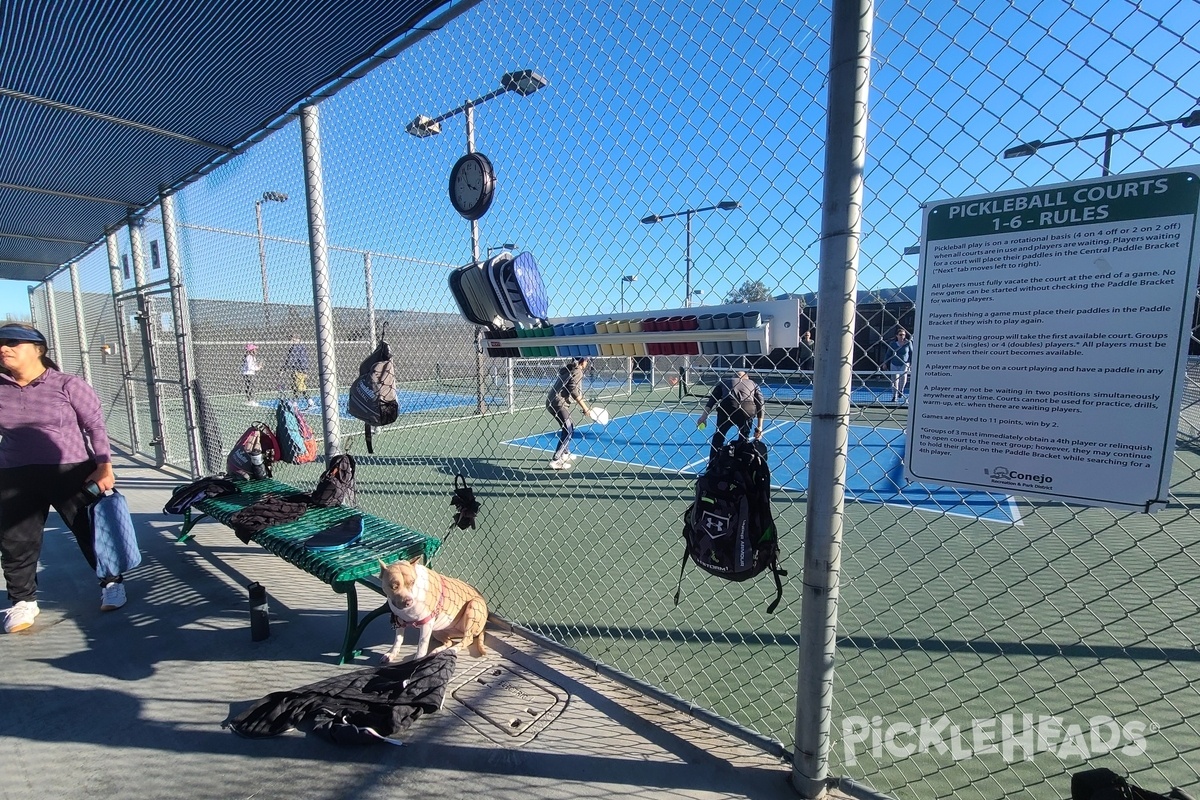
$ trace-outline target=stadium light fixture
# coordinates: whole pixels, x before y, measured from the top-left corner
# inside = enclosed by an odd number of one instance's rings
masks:
[[[509,92],[514,92],[524,97],[531,95],[548,85],[547,79],[533,70],[527,69],[505,73],[500,79],[501,87],[451,110],[432,118],[424,115],[419,115],[404,127],[406,132],[418,138],[423,138],[440,134],[442,122],[460,113],[468,112],[476,106]]]
[[[440,134],[442,122],[460,114],[466,114],[466,153],[475,153],[474,140],[474,111],[475,107],[510,92],[526,97],[549,85],[547,79],[532,69],[526,69],[507,72],[501,76],[499,88],[434,117],[419,115],[404,127],[406,132],[418,138],[424,138]],[[472,260],[479,261],[479,232],[478,220],[472,220]]]
[[[283,203],[288,200],[288,195],[284,193],[275,191],[264,191],[260,200],[255,201],[255,208],[259,254],[264,322],[267,327],[271,326],[266,254],[262,209],[263,204],[271,202]]]
[[[522,96],[528,96],[547,86],[548,82],[543,76],[530,69],[508,72],[501,77],[501,87],[507,91],[513,91]]]
[[[475,153],[474,138],[474,108],[511,91],[526,97],[547,86],[548,82],[543,76],[530,69],[507,72],[500,77],[500,88],[434,117],[419,115],[405,127],[405,131],[418,138],[424,138],[441,133],[441,122],[460,114],[465,114],[466,154]],[[476,387],[477,413],[482,416],[486,410],[483,375],[482,328],[476,327]],[[471,258],[474,263],[479,261],[480,247],[479,242],[480,236],[479,219],[471,219]]]
[[[691,217],[696,214],[716,210],[727,212],[741,207],[740,202],[726,199],[714,205],[685,209],[681,211],[662,214],[652,214],[641,219],[642,224],[655,224],[674,217],[685,216],[685,290],[684,301],[685,307],[691,307],[693,295],[691,281],[692,266],[691,249],[692,240],[691,227]]]
[[[514,243],[502,243],[504,244],[486,247],[485,259],[490,258],[492,251],[515,251],[520,247]]]
[[[1104,146],[1102,158],[1102,175],[1106,176],[1111,174],[1110,166],[1112,149],[1116,139],[1128,133],[1163,127],[1167,128],[1178,123],[1184,128],[1200,127],[1200,109],[1196,109],[1181,118],[1165,121],[1152,122],[1120,129],[1107,128],[1103,131],[1075,137],[1067,137],[1053,141],[1033,140],[1010,147],[1003,152],[1003,159],[1031,157],[1042,149],[1067,144],[1074,144],[1096,139],[1104,138]]]

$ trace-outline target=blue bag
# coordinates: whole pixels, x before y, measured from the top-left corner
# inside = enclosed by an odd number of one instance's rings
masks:
[[[276,438],[279,444],[279,459],[292,464],[310,463],[316,459],[317,449],[314,433],[301,414],[294,401],[281,397],[276,408]]]
[[[100,579],[118,576],[138,566],[142,559],[137,543],[135,531],[125,497],[114,489],[89,506],[88,512],[94,534],[96,558],[96,574]]]

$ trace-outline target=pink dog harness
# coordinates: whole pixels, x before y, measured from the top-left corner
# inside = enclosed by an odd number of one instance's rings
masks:
[[[403,620],[396,614],[394,609],[389,602],[389,607],[393,609],[391,614],[393,629],[400,629],[411,626],[416,627],[420,627],[434,620],[441,612],[443,608],[445,597],[445,581],[442,581],[438,600],[432,612],[426,617],[420,620],[412,621]]]

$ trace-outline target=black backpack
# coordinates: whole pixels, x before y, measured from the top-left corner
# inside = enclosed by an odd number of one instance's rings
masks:
[[[311,496],[311,503],[316,506],[329,507],[340,505],[354,506],[356,499],[355,472],[355,459],[350,454],[338,454],[329,459],[327,466]]]
[[[164,514],[182,514],[193,505],[201,500],[240,492],[236,484],[226,479],[215,476],[201,478],[189,484],[176,488],[168,502],[164,507]]]
[[[732,581],[745,581],[770,568],[774,576],[777,595],[766,611],[773,614],[782,597],[781,576],[788,574],[778,567],[778,537],[770,506],[771,487],[766,447],[761,441],[748,441],[740,439],[719,449],[706,470],[697,480],[695,499],[684,514],[683,536],[685,543],[685,554],[681,563],[680,584],[689,557],[697,566],[714,575]],[[677,606],[680,594],[678,588],[674,602]]]
[[[373,353],[360,365],[359,374],[350,388],[347,410],[352,417],[365,421],[365,439],[368,452],[373,454],[372,427],[390,424],[397,420],[399,408],[396,393],[396,378],[388,344],[381,338]]]
[[[1140,788],[1130,783],[1123,777],[1108,768],[1097,768],[1075,773],[1071,777],[1071,800],[1191,800],[1190,795],[1177,787],[1173,788],[1167,795]]]

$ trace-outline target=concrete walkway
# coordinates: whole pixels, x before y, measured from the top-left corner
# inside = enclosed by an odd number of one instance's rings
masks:
[[[39,575],[41,616],[30,631],[0,637],[0,799],[9,800],[216,798],[495,798],[573,800],[589,798],[795,798],[788,764],[511,632],[489,633],[492,654],[480,660],[463,655],[442,709],[417,721],[404,735],[405,745],[338,746],[299,731],[269,740],[244,740],[222,727],[222,722],[272,691],[291,689],[372,664],[336,665],[344,614],[343,596],[254,545],[244,545],[220,524],[200,524],[195,541],[183,547],[173,542],[182,519],[161,513],[172,487],[187,480],[122,456],[117,461],[118,487],[130,500],[145,561],[126,578],[130,601],[121,611],[100,613],[98,587],[70,536],[52,514]],[[250,640],[246,586],[256,580],[270,593],[271,636],[258,644]],[[363,643],[379,654],[392,631],[380,620],[368,630]],[[477,687],[499,680],[507,686],[498,700]]]

